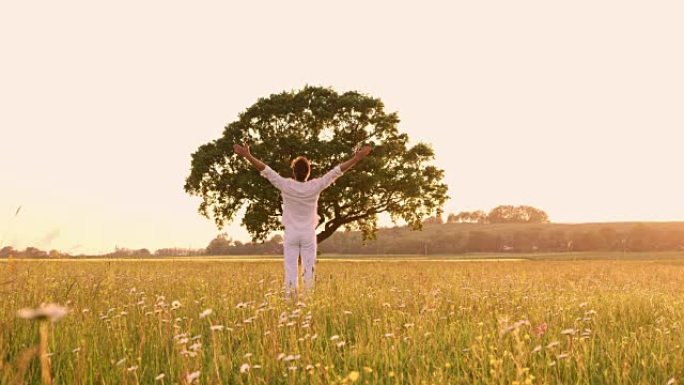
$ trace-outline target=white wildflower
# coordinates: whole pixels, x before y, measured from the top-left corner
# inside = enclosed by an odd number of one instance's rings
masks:
[[[200,342],[196,342],[188,347],[192,351],[199,351],[201,349],[202,345],[202,343]]]
[[[54,303],[42,304],[37,309],[26,308],[20,309],[16,314],[21,318],[32,320],[37,319],[48,319],[52,321],[57,321],[63,317],[67,314],[68,310],[67,308]]]
[[[200,371],[196,371],[186,375],[186,381],[187,383],[191,383],[200,378]]]

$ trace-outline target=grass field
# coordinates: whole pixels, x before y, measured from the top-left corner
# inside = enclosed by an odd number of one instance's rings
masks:
[[[208,261],[6,261],[0,264],[0,384],[42,383],[38,346],[40,322],[17,317],[17,310],[49,302],[67,306],[69,311],[62,319],[49,325],[47,346],[55,384],[243,384],[348,383],[419,384],[675,384],[684,374],[682,319],[684,315],[684,261],[663,259],[655,260],[618,260],[472,262],[434,261],[354,262],[326,259],[317,265],[317,291],[297,302],[284,299],[280,291],[282,268],[279,262]]]

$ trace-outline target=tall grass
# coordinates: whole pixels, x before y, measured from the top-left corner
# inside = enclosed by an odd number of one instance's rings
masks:
[[[272,262],[57,262],[17,262],[0,264],[1,276],[13,275],[0,289],[0,383],[41,383],[41,364],[27,354],[38,345],[39,325],[16,317],[16,310],[49,302],[67,306],[71,312],[50,327],[48,346],[54,384],[249,384],[340,383],[417,384],[658,384],[675,383],[684,373],[682,320],[684,315],[684,264],[677,261],[443,262],[355,263],[332,261],[318,263],[316,292],[295,302],[282,297],[282,265]]]

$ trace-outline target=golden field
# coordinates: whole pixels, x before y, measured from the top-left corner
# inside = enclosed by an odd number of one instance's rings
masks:
[[[0,384],[41,384],[39,326],[47,329],[46,348],[54,384],[323,384],[335,383],[392,384],[676,384],[684,374],[684,262],[676,260],[491,261],[364,261],[324,260],[318,263],[316,291],[291,301],[282,294],[282,265],[276,261],[195,260],[161,261],[3,261],[0,265]],[[68,313],[55,322],[20,318],[18,310],[37,307],[42,303],[54,303],[67,307]]]

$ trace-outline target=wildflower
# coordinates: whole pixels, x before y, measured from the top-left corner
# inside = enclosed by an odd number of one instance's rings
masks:
[[[186,381],[187,383],[191,383],[200,378],[200,371],[195,371],[191,373],[188,373],[186,376]]]
[[[346,345],[345,341],[341,341],[339,342],[335,345],[339,348],[341,348],[345,346]]]
[[[393,338],[394,336],[394,334],[392,333],[385,333],[384,336],[386,338]]]
[[[283,358],[282,357],[282,361],[287,362],[300,359],[301,355],[288,355]]]
[[[351,311],[345,310],[342,312],[346,315],[351,315],[352,313]]]
[[[563,354],[559,354],[557,357],[559,360],[568,358],[569,356],[569,354],[567,353],[561,353]]]
[[[158,381],[163,379],[164,377],[165,379],[165,374],[163,373],[161,373],[155,377],[155,381]]]
[[[354,382],[358,380],[359,376],[359,372],[357,371],[353,371],[349,373],[347,377],[351,382]]]
[[[200,313],[199,318],[202,319],[207,317],[213,313],[213,310],[211,309],[207,309]]]
[[[246,353],[244,356],[244,358],[248,358],[252,357],[253,354],[251,353]]]
[[[240,373],[248,373],[250,369],[250,365],[247,363],[245,363],[241,365],[240,369]]]
[[[136,365],[134,366],[132,366],[128,368],[127,369],[128,372],[132,372],[138,369],[138,366]]]
[[[296,371],[297,370],[297,366],[290,366],[289,365],[288,370],[292,371]]]
[[[537,345],[531,352],[532,353],[536,353],[540,351],[541,351],[542,348],[541,345]]]
[[[548,330],[548,326],[547,323],[542,323],[534,328],[533,331],[536,335],[540,337],[544,335],[547,331]]]
[[[334,341],[339,340],[340,336],[339,338],[339,335],[333,335],[332,337],[331,335],[330,341]]]
[[[116,362],[115,366],[120,366],[124,364],[126,360],[126,358],[122,358],[122,359],[117,362]]]
[[[373,371],[373,369],[369,367],[365,367],[363,368],[365,373],[372,373]]]
[[[225,328],[224,327],[223,325],[212,325],[210,328],[210,330],[215,331],[221,331]]]
[[[561,335],[574,335],[576,334],[576,330],[572,328],[568,328],[570,329],[565,329],[561,331]]]
[[[549,349],[559,345],[561,344],[557,341],[554,341],[550,343],[547,345],[547,349],[548,347]]]
[[[68,313],[68,309],[57,304],[50,303],[48,304],[41,304],[39,308],[34,309],[26,308],[20,309],[17,313],[20,318],[32,320],[39,319],[48,319],[52,321],[56,321],[60,319]]]
[[[676,381],[674,377],[670,378],[666,384],[667,385],[672,385],[676,384]]]
[[[171,305],[171,309],[173,310],[177,310],[178,309],[182,306],[180,302],[178,300],[174,300]]]
[[[310,371],[314,370],[314,366],[310,364],[308,364],[305,368],[306,371]]]
[[[278,353],[277,360],[279,361],[283,359],[286,355],[284,353],[280,353],[279,355]]]
[[[77,353],[81,351],[81,350],[80,346],[79,348],[76,348],[72,350],[72,353]]]
[[[200,350],[202,346],[202,344],[201,342],[197,342],[188,347],[191,351],[195,351],[195,352]]]

